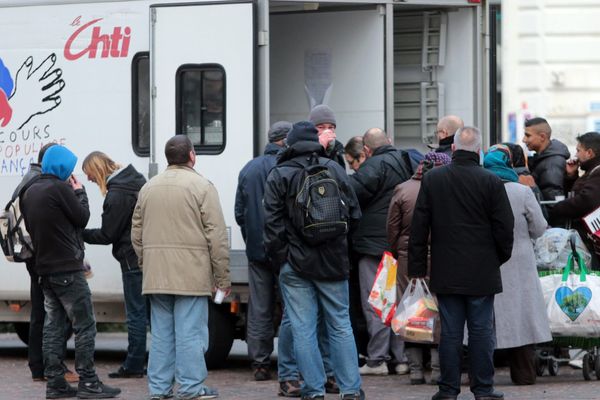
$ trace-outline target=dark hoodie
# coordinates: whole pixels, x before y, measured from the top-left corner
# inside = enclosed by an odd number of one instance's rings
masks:
[[[274,265],[279,267],[287,261],[299,275],[309,279],[334,281],[347,279],[349,272],[348,245],[346,235],[342,235],[324,244],[313,246],[307,244],[292,221],[299,211],[295,205],[295,199],[301,185],[299,181],[302,176],[302,168],[294,164],[308,165],[312,154],[317,154],[319,164],[325,165],[338,184],[344,200],[348,207],[351,227],[360,219],[360,211],[356,197],[344,169],[336,162],[324,157],[323,149],[320,143],[302,140],[295,143],[281,153],[277,166],[273,168],[267,179],[264,196],[265,220],[264,240],[266,252]],[[286,163],[292,159],[295,163]]]
[[[63,146],[53,146],[47,150],[42,163],[42,176],[26,190],[21,199],[21,205],[27,228],[32,238],[35,254],[35,265],[36,273],[42,276],[83,270],[84,246],[80,232],[86,225],[89,219],[88,199],[84,189],[73,190],[70,184],[66,182],[73,170],[78,159],[73,153]]]
[[[537,185],[540,189],[544,200],[548,201],[555,200],[555,196],[564,196],[564,184],[566,160],[570,157],[570,153],[565,145],[554,138],[545,150],[535,155],[529,159],[529,167]]]
[[[113,245],[112,254],[119,262],[123,272],[139,268],[137,257],[131,243],[131,221],[139,190],[146,183],[146,179],[131,164],[116,174],[108,178],[107,185],[108,190],[103,205],[102,224],[100,229],[87,229],[83,231],[83,238],[86,243],[93,244]]]

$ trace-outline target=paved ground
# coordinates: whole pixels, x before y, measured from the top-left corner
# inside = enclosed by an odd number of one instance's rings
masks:
[[[584,381],[580,370],[576,370],[566,366],[561,366],[558,377],[543,376],[535,386],[519,387],[511,385],[507,370],[501,367],[497,372],[497,389],[504,391],[507,399],[546,399],[559,400],[570,399],[585,400],[600,399],[600,381],[595,380],[588,382]],[[43,383],[32,382],[27,365],[26,347],[12,334],[0,334],[0,400],[14,400],[43,399],[45,387]],[[245,355],[245,344],[237,340],[227,369],[210,371],[208,384],[218,389],[222,399],[243,400],[276,399],[276,382],[254,382],[252,378]],[[389,376],[385,377],[367,377],[362,381],[369,400],[428,400],[435,391],[435,387],[427,385],[410,386],[406,376]],[[107,373],[117,368],[127,346],[123,334],[100,334],[98,338],[96,359],[99,373],[102,379],[108,383]],[[147,388],[145,380],[110,380],[110,384],[114,384],[122,388],[123,392],[119,398],[129,400],[142,400],[147,398]],[[473,396],[468,391],[468,387],[464,387],[460,400],[472,400]],[[72,350],[67,364],[73,366]],[[330,395],[326,399],[335,400],[336,396]]]

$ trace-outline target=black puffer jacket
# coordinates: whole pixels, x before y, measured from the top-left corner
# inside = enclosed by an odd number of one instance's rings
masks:
[[[331,151],[326,151],[325,153],[325,157],[337,162],[345,171],[345,167],[346,169],[344,154],[345,152],[344,145],[336,139],[333,147]]]
[[[39,179],[26,190],[21,199],[21,206],[27,229],[31,236],[35,252],[35,272],[41,276],[50,275],[59,273],[80,271],[83,269],[84,245],[79,231],[86,226],[90,216],[87,196],[84,188],[74,191],[70,184],[53,175],[47,174],[42,174]]]
[[[310,279],[321,280],[344,280],[348,278],[349,272],[348,245],[346,235],[340,236],[324,244],[317,246],[312,246],[305,243],[303,237],[293,223],[292,218],[298,211],[295,205],[295,199],[301,186],[300,181],[303,171],[300,167],[284,164],[289,159],[307,166],[312,154],[317,154],[319,163],[326,166],[333,177],[337,182],[344,200],[348,207],[351,227],[361,216],[356,197],[345,172],[336,162],[324,157],[322,146],[318,142],[299,141],[281,153],[278,163],[271,171],[267,179],[264,196],[265,218],[264,240],[266,252],[273,265],[279,267],[287,261],[298,274]]]
[[[555,196],[560,196],[564,195],[564,186],[566,160],[570,157],[570,153],[565,145],[554,138],[545,150],[529,158],[529,167],[530,171],[542,193],[543,200],[555,200]]]
[[[435,168],[424,175],[412,219],[408,251],[408,269],[409,277],[423,277],[427,274],[429,242],[431,242],[431,272],[430,285],[432,292],[440,294],[450,294],[484,296],[502,292],[500,266],[510,258],[512,253],[514,216],[502,181],[492,173],[479,166],[479,155],[458,149],[453,155],[452,163],[446,166]]]
[[[83,231],[83,238],[86,243],[93,244],[113,245],[112,254],[119,262],[123,272],[130,270],[139,269],[137,257],[131,243],[131,221],[139,190],[145,184],[146,180],[131,164],[107,181],[107,193],[103,204],[102,225],[100,229],[87,229]]]
[[[350,176],[350,183],[356,194],[363,214],[358,226],[352,237],[353,251],[360,254],[380,257],[385,251],[390,249],[387,239],[387,217],[389,206],[395,187],[399,184],[409,179],[413,173],[410,157],[407,152],[395,148],[391,145],[386,145],[378,148],[360,167],[356,173]]]

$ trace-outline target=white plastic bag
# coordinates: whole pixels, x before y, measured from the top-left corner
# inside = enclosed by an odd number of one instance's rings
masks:
[[[384,252],[377,271],[375,279],[368,301],[374,309],[377,314],[385,325],[389,326],[396,310],[397,290],[397,260],[388,252]]]
[[[569,256],[572,252],[569,243],[570,236],[574,234],[576,237],[576,245],[577,251],[583,258],[586,265],[590,265],[591,261],[591,255],[576,230],[570,230],[559,228],[552,228],[545,231],[543,235],[535,241],[535,250],[536,262],[538,270],[562,270],[567,263]]]
[[[423,343],[433,343],[435,339],[434,331],[436,326],[436,322],[439,317],[439,313],[436,301],[430,292],[424,279],[420,278],[411,279],[398,305],[396,313],[392,321],[392,328],[394,332],[405,340],[410,342]]]
[[[585,264],[581,263],[579,275],[572,273],[574,262],[570,255],[562,274],[553,274],[540,278],[546,304],[546,309],[550,324],[551,331],[553,336],[580,337],[600,337],[600,277],[588,274]]]

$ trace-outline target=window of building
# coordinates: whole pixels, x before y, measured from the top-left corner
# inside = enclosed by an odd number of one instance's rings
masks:
[[[188,136],[194,145],[197,154],[219,154],[224,150],[226,141],[225,106],[225,72],[222,66],[215,64],[190,64],[179,67],[176,76],[176,134],[183,134]]]

